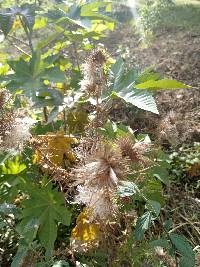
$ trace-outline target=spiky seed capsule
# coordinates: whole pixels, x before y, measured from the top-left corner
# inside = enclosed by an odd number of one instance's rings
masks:
[[[95,63],[96,64],[104,65],[103,64],[107,62],[108,57],[103,49],[99,48],[95,49],[94,49],[91,54],[89,58],[89,61],[91,61]]]
[[[0,124],[0,151],[3,152],[7,151],[16,150],[21,151],[23,147],[23,144],[30,139],[31,135],[29,131],[31,126],[36,122],[30,118],[22,116],[14,112],[6,112],[2,118]]]
[[[107,60],[107,56],[104,50],[99,48],[97,48],[91,52],[91,54],[84,64],[83,65],[83,73],[84,77],[80,84],[81,86],[81,90],[85,92],[90,96],[94,96],[99,97],[104,89],[106,85],[106,77],[104,71],[104,64],[105,64]]]
[[[75,170],[74,174],[75,184],[78,185],[82,185],[78,189],[79,192],[76,199],[79,202],[85,203],[87,207],[93,209],[95,218],[107,219],[116,213],[117,207],[114,202],[116,189],[119,181],[120,180],[124,179],[128,172],[128,165],[126,160],[122,158],[120,150],[115,147],[113,147],[109,144],[101,144],[101,145],[92,156],[88,159],[86,164]]]
[[[8,92],[9,91],[5,89],[1,89],[0,92],[0,109],[4,108],[3,107],[9,99],[11,96],[12,95]]]
[[[123,157],[127,157],[133,162],[140,162],[141,160],[141,156],[146,152],[149,147],[149,144],[145,142],[140,142],[134,143],[130,137],[128,136],[121,138],[118,140],[118,144],[122,152]]]
[[[75,170],[75,178],[79,184],[86,183],[92,185],[98,185],[99,188],[105,187],[113,188],[117,184],[119,179],[121,179],[126,175],[128,168],[127,161],[122,158],[121,151],[117,147],[113,147],[109,144],[103,144],[98,148],[97,148],[93,155],[89,157],[86,164]]]
[[[176,146],[179,142],[179,134],[177,129],[176,124],[175,116],[173,112],[169,112],[165,118],[161,121],[158,127],[158,131],[159,139],[163,141],[167,141],[170,143],[168,144],[174,145]]]

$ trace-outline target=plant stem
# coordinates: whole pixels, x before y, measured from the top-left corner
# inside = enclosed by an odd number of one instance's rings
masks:
[[[31,38],[31,34],[27,27],[22,19],[22,18],[23,17],[19,16],[20,21],[27,36],[29,42],[29,46],[33,55],[34,51],[34,50]]]
[[[75,57],[77,66],[79,71],[80,71],[80,66],[78,56],[77,48],[75,43],[71,44],[73,45]]]
[[[66,115],[66,111],[64,107],[63,114],[63,120],[64,128],[63,126],[64,130],[65,135],[67,131],[67,125],[66,118],[67,120]]]
[[[47,107],[44,107],[43,110],[44,119],[47,124],[48,119],[47,108]]]

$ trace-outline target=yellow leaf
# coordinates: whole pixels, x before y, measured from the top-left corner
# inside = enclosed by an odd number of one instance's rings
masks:
[[[89,220],[89,213],[87,209],[84,209],[83,212],[80,213],[77,219],[77,223],[75,227],[73,229],[71,235],[74,239],[78,240],[83,242],[92,241],[99,239],[100,231],[100,229],[99,224],[95,223],[91,223]]]
[[[41,158],[39,151],[35,151],[35,154],[33,156],[33,161],[32,159],[34,165],[35,164],[36,164],[40,162]]]
[[[18,18],[16,19],[15,20],[13,24],[12,29],[13,30],[14,30],[21,27],[21,23],[19,18]]]
[[[77,111],[72,111],[68,113],[67,120],[67,125],[68,123],[70,133],[75,133],[84,132],[84,130],[86,126],[89,122],[88,113],[82,110],[75,110]]]
[[[64,156],[70,163],[74,163],[76,160],[76,156],[71,147],[72,144],[76,144],[78,142],[76,138],[64,135],[64,132],[57,132],[56,134],[54,133],[50,133],[46,135],[40,136],[36,138],[39,143],[40,143],[40,147],[35,153],[34,157],[33,162],[38,163],[38,162],[42,163],[43,154],[53,163],[58,166],[62,166],[63,164]]]

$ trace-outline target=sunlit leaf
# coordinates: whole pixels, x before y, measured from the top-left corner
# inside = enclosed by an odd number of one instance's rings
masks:
[[[14,160],[8,160],[3,164],[2,165],[2,173],[5,174],[18,174],[24,170],[26,169],[26,165],[20,161],[20,160],[19,156],[16,156]]]
[[[95,240],[99,238],[100,230],[99,224],[95,223],[92,223],[89,221],[90,211],[86,209],[84,211],[80,213],[77,219],[76,225],[75,227],[72,231],[71,236],[75,239],[84,242],[91,241]]]
[[[116,93],[117,96],[121,98],[126,102],[131,104],[141,109],[152,112],[152,113],[159,114],[156,103],[152,95],[145,91],[141,91],[138,89],[133,89],[132,86],[130,86]]]
[[[189,86],[175,80],[171,80],[163,79],[164,80],[160,80],[154,81],[156,80],[150,80],[140,84],[135,85],[135,88],[140,89],[154,89],[152,88],[161,89],[168,89],[185,88],[191,88],[191,86]]]
[[[72,151],[71,146],[72,144],[76,144],[78,139],[64,135],[64,132],[57,132],[56,134],[54,133],[49,133],[48,135],[40,136],[37,137],[41,144],[40,148],[41,149],[36,151],[36,155],[35,160],[38,162],[42,163],[42,156],[41,152],[45,154],[54,164],[58,166],[62,166],[63,164],[64,157],[65,157],[70,161],[68,162],[74,163],[76,159],[76,154]]]

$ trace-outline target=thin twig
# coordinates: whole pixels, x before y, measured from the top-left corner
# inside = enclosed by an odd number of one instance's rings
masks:
[[[190,222],[187,222],[180,224],[175,227],[171,230],[168,232],[171,233],[182,227],[186,225],[191,225],[191,223]],[[199,224],[200,226],[200,223],[199,222],[195,222],[192,224]]]
[[[18,38],[17,37],[10,34],[8,34],[7,37],[8,39],[8,37],[15,40],[16,41],[28,47],[29,47],[29,44]],[[0,33],[2,34],[3,33],[0,29]]]
[[[26,56],[31,57],[31,55],[18,46],[9,39],[7,37],[8,42],[13,46],[19,51],[26,55]]]

